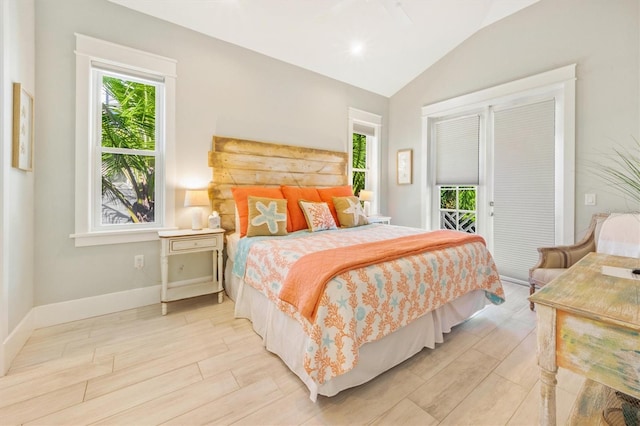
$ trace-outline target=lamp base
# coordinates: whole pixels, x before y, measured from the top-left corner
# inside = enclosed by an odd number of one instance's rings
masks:
[[[194,208],[192,212],[192,230],[201,230],[202,228],[202,212],[200,208]]]
[[[370,214],[370,201],[363,201],[363,209],[365,216],[369,216]]]

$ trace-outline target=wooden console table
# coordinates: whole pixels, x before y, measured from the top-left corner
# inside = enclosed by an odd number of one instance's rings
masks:
[[[640,280],[613,277],[601,274],[602,266],[626,268],[640,268],[640,259],[591,253],[528,299],[536,304],[537,318],[538,365],[541,371],[541,388],[540,421],[542,425],[556,425],[556,404],[555,391],[557,367],[563,367],[616,390],[640,399]]]

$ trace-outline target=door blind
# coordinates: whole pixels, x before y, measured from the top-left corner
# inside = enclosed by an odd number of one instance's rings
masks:
[[[477,114],[438,122],[435,125],[436,155],[436,185],[478,185],[479,176],[479,131],[480,118]]]
[[[535,265],[538,259],[537,247],[552,246],[555,242],[555,186],[554,182],[555,170],[555,100],[551,100],[495,111],[494,117],[494,256],[500,275],[527,282],[529,268]]]

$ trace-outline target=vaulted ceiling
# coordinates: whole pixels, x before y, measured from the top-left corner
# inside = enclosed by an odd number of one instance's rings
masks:
[[[121,5],[263,54],[384,96],[392,95],[474,33],[489,25],[539,0],[109,0]]]

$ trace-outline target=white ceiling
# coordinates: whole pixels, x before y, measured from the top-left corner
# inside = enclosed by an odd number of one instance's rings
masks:
[[[136,10],[301,67],[384,96],[391,96],[467,38],[484,27],[538,1],[534,0],[109,0],[115,3]],[[360,54],[353,54],[351,50],[356,44],[361,46]]]

